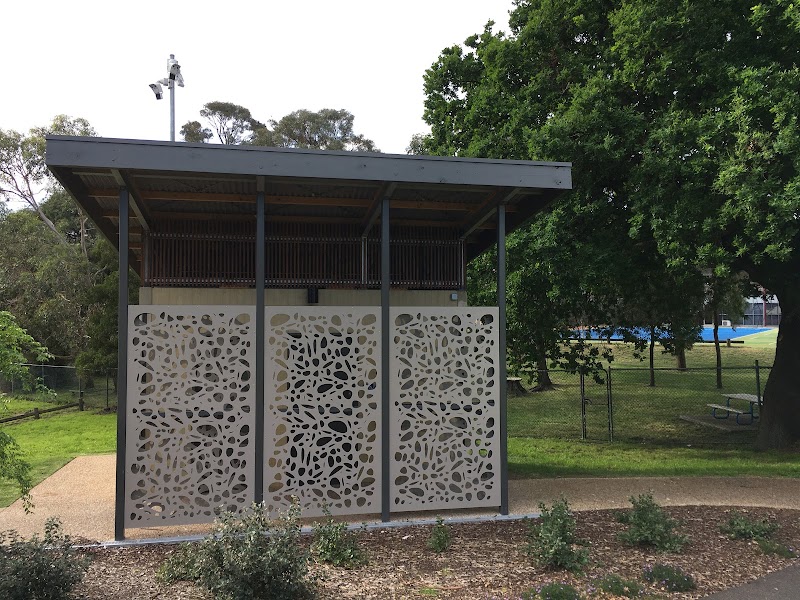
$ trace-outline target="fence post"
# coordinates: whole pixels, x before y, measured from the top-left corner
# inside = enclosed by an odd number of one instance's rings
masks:
[[[109,390],[110,392],[109,384],[110,374],[107,370],[106,377],[106,410],[108,411],[110,410],[109,399]]]
[[[609,364],[606,375],[607,399],[608,423],[609,442],[613,442],[613,407],[612,392],[611,369],[611,365]]]
[[[760,372],[760,368],[759,361],[757,358],[755,361],[755,371],[757,391],[757,396],[759,408],[760,410],[763,405],[761,391]]]
[[[580,380],[580,389],[581,411],[582,440],[587,440],[587,425],[586,408],[585,385],[585,376],[582,364],[579,368]]]
[[[83,391],[79,389],[79,409],[80,411],[84,411],[84,393]]]

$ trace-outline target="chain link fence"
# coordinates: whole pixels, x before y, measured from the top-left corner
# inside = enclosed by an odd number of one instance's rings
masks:
[[[752,446],[756,435],[759,410],[763,389],[771,367],[760,366],[756,363],[753,367],[725,368],[720,372],[722,387],[717,387],[717,368],[685,369],[611,368],[593,374],[552,370],[546,372],[553,386],[533,388],[523,393],[509,393],[508,430],[511,437],[525,437],[611,441],[657,445],[703,445],[716,444]]]
[[[65,366],[24,364],[28,372],[25,377],[6,378],[0,375],[0,392],[18,397],[59,404],[66,404],[78,402],[82,398],[87,408],[95,409],[116,410],[117,401],[116,384],[116,369],[97,373],[87,373],[79,371],[74,366]]]

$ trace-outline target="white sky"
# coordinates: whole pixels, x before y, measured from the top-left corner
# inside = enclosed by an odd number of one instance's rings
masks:
[[[163,0],[105,1],[77,0],[9,0],[3,7],[0,128],[26,132],[32,127],[48,124],[57,113],[86,118],[103,137],[169,140],[169,97],[157,101],[147,85],[166,76],[166,62],[172,52],[180,63],[187,87],[176,89],[176,131],[188,120],[199,119],[199,110],[207,101],[222,100],[246,106],[262,123],[297,109],[345,108],[355,114],[355,131],[371,138],[383,152],[404,153],[412,134],[427,130],[423,120],[423,74],[443,49],[481,31],[489,19],[496,21],[495,30],[506,29],[512,0],[409,0],[394,2],[355,0],[210,1]]]

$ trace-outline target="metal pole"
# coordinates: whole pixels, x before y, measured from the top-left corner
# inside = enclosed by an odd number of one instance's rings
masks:
[[[256,295],[256,306],[255,317],[256,339],[255,426],[254,430],[255,450],[254,502],[259,503],[263,502],[264,497],[265,409],[265,395],[264,391],[265,381],[265,306],[265,197],[263,177],[259,177],[258,185],[259,189],[257,198],[256,257],[256,271],[255,275]]]
[[[170,140],[174,142],[175,140],[175,80],[171,78],[169,80],[170,102]],[[175,56],[174,54],[170,54],[170,59],[174,60]]]
[[[757,390],[757,397],[758,401],[759,409],[761,408],[763,403],[762,400],[761,392],[760,371],[760,367],[759,362],[756,358],[755,363],[755,370]]]
[[[609,365],[607,371],[607,378],[606,382],[607,386],[607,399],[608,421],[609,442],[613,442],[614,425],[613,424],[613,408],[612,385],[611,365]]]
[[[127,188],[122,187],[119,191],[119,271],[118,294],[118,335],[117,420],[116,490],[115,505],[115,540],[120,541],[125,538],[125,510],[126,492],[125,485],[126,463],[127,380],[128,326],[128,251],[129,221],[128,214],[129,196]]]
[[[506,348],[506,218],[505,204],[500,204],[497,209],[497,289],[499,341],[498,356],[499,398],[499,432],[500,454],[500,514],[509,515],[508,464],[507,414],[507,381]]]
[[[581,417],[582,439],[587,440],[587,426],[586,407],[585,384],[585,375],[583,366],[579,367],[580,379],[580,389],[581,411]]]
[[[381,502],[381,515],[383,523],[389,521],[391,517],[390,511],[391,499],[390,413],[390,287],[391,283],[390,264],[390,197],[386,195],[382,198],[381,215],[381,356],[381,372],[382,376],[381,389],[381,451],[382,463]]]

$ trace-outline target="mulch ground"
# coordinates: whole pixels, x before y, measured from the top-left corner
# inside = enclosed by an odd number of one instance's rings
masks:
[[[596,581],[611,572],[643,584],[642,575],[644,568],[657,562],[676,566],[694,577],[698,588],[690,593],[668,593],[651,584],[646,591],[651,598],[699,598],[720,590],[740,585],[795,563],[796,559],[764,554],[755,542],[730,539],[719,530],[735,511],[756,520],[767,519],[780,525],[773,540],[794,549],[800,548],[800,511],[752,508],[672,507],[664,510],[681,523],[680,531],[689,537],[689,543],[680,554],[665,554],[624,545],[616,537],[626,527],[619,523],[611,510],[576,512],[578,536],[590,547],[590,566],[580,575],[538,568],[524,553],[527,525],[524,521],[452,525],[452,548],[438,555],[426,547],[431,527],[411,527],[358,533],[359,539],[369,557],[367,565],[351,571],[313,563],[311,571],[320,578],[318,590],[321,599],[357,598],[392,599],[430,598],[495,600],[519,598],[522,593],[550,582],[571,583],[588,598],[614,598],[596,591]],[[156,581],[156,571],[176,546],[152,546],[148,547],[87,551],[93,562],[76,596],[83,599],[170,600],[207,599],[210,595],[189,583],[166,585]]]

